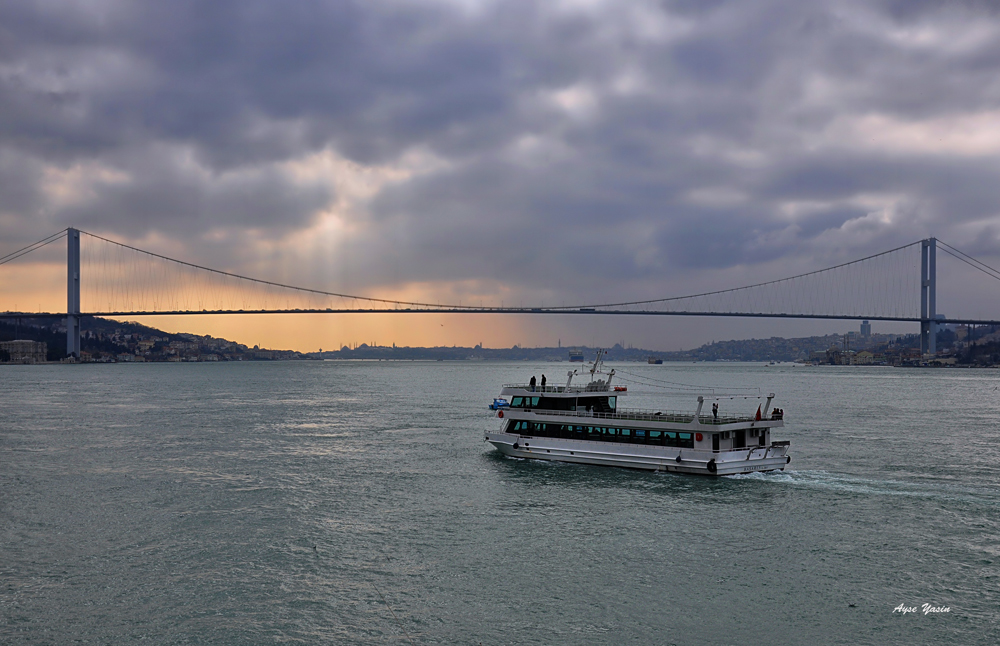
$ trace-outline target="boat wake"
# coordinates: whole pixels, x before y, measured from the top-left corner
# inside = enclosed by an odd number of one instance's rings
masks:
[[[997,488],[964,486],[948,483],[933,483],[874,479],[844,474],[833,473],[821,470],[811,471],[787,470],[782,472],[754,473],[722,476],[727,479],[740,480],[754,480],[857,494],[911,497],[1000,506]]]

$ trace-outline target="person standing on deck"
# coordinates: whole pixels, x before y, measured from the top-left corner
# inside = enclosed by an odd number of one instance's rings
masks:
[[[544,374],[542,374],[540,383],[542,392],[545,392],[546,386],[546,378]]]
[[[715,402],[712,407],[712,411],[714,420],[718,420],[718,411],[719,407],[717,402]]]
[[[536,379],[534,375],[533,375],[530,380],[529,384],[532,392],[535,392],[536,384]]]

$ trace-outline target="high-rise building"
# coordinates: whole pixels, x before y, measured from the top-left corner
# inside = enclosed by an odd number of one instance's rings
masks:
[[[861,324],[860,329],[861,336],[866,338],[871,336],[871,326],[868,320],[863,320]]]

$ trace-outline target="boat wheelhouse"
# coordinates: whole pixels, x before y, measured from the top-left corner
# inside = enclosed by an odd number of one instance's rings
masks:
[[[627,387],[611,385],[615,372],[601,373],[602,351],[589,371],[590,381],[585,385],[573,385],[573,379],[580,371],[569,371],[566,386],[505,384],[499,397],[509,404],[494,410],[502,425],[499,431],[485,433],[485,439],[506,456],[706,475],[726,475],[783,470],[790,460],[788,441],[773,441],[772,430],[783,426],[783,411],[771,408],[773,393],[750,416],[704,414],[705,396],[698,396],[695,412],[619,408],[619,398],[627,396]]]

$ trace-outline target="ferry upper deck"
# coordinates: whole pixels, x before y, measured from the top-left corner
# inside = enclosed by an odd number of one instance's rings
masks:
[[[509,403],[508,407],[511,412],[528,412],[544,416],[577,417],[675,424],[696,424],[717,426],[754,423],[758,426],[782,426],[783,412],[779,409],[769,410],[772,394],[762,409],[762,416],[750,415],[702,414],[703,397],[699,397],[698,410],[693,412],[645,409],[623,409],[618,407],[617,398],[628,394],[625,386],[611,387],[605,382],[601,381],[582,386],[531,386],[527,384],[504,384],[501,393]]]

